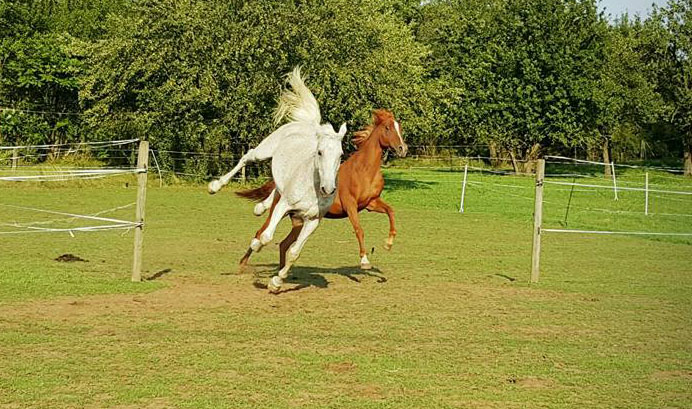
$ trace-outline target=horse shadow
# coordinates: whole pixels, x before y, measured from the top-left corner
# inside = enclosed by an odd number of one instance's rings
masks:
[[[426,189],[430,189],[434,185],[438,184],[437,182],[421,181],[410,179],[398,178],[387,177],[385,182],[384,191],[390,191],[405,190]]]
[[[281,290],[277,294],[299,291],[308,287],[326,288],[329,286],[329,282],[324,275],[340,275],[356,283],[361,283],[364,277],[372,277],[376,279],[375,283],[386,283],[387,279],[379,268],[374,267],[370,270],[361,270],[359,267],[347,266],[332,268],[309,267],[303,266],[295,266],[291,268],[289,277],[283,282],[287,284],[296,284],[295,286]],[[271,264],[261,264],[253,266],[255,279],[253,286],[259,289],[267,289],[266,281],[278,272],[278,264],[273,263]]]

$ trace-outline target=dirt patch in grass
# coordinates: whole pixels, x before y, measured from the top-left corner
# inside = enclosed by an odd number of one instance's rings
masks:
[[[380,400],[386,397],[381,388],[375,385],[365,384],[363,385],[357,385],[353,388],[352,392],[354,396],[359,397],[376,400]]]
[[[144,404],[120,405],[112,407],[115,409],[171,409],[176,407],[163,398],[154,398],[148,402]]]
[[[199,308],[211,308],[234,304],[246,304],[271,296],[265,291],[245,287],[198,283],[181,281],[165,289],[145,294],[120,294],[77,297],[66,297],[22,303],[15,303],[3,306],[0,310],[5,318],[13,317],[31,319],[35,318],[50,319],[76,319],[107,315],[128,314],[142,312],[154,315]]]
[[[325,369],[330,372],[337,373],[347,373],[355,371],[357,369],[357,365],[351,362],[338,362],[336,363],[330,363],[325,365]]]
[[[549,379],[545,379],[534,377],[528,377],[516,379],[516,384],[522,387],[529,389],[535,389],[550,388],[556,385],[553,381]]]
[[[692,381],[692,371],[688,370],[670,370],[668,371],[656,371],[652,373],[651,378],[655,380],[681,380]]]

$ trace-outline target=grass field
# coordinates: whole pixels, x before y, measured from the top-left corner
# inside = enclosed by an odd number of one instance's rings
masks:
[[[0,408],[242,408],[246,407],[397,408],[687,408],[692,406],[692,240],[684,238],[544,234],[541,283],[529,286],[533,179],[476,172],[469,175],[465,214],[458,214],[461,172],[388,169],[386,199],[396,207],[399,236],[391,253],[381,249],[389,227],[384,215],[361,214],[375,269],[367,273],[358,270],[357,244],[347,220],[326,221],[309,241],[283,294],[271,295],[261,287],[276,270],[277,245],[270,245],[251,260],[255,270],[238,274],[236,264],[261,220],[252,216],[252,206],[226,191],[210,198],[203,186],[180,184],[160,188],[154,180],[149,187],[145,239],[145,283],[129,283],[133,232],[0,235]],[[565,223],[570,186],[546,185],[545,226],[581,229],[692,232],[692,218],[669,213],[692,214],[691,196],[662,194],[651,197],[651,216],[643,216],[643,193],[622,191],[616,203],[610,189],[575,189]],[[0,203],[88,214],[134,202],[133,180],[122,178],[104,182],[0,184]],[[60,217],[0,206],[0,222],[35,222]],[[656,172],[649,181],[663,190],[692,191],[692,182]],[[643,186],[643,173],[633,168],[619,175],[623,186]],[[110,218],[133,219],[133,208],[107,213]],[[68,253],[88,261],[65,263],[54,259]],[[546,173],[570,173],[569,167],[549,168]],[[593,171],[592,183],[609,184]],[[283,224],[275,241],[288,231]],[[63,219],[58,226],[76,224]]]

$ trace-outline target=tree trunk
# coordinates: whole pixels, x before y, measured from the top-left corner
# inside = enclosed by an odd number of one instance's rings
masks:
[[[523,172],[528,173],[534,173],[535,169],[536,161],[540,156],[541,146],[539,143],[535,143],[527,152],[525,158],[523,158],[527,161],[523,163]]]
[[[640,145],[640,158],[641,160],[645,160],[646,158],[646,153],[647,145],[645,140],[643,139],[642,138]]]
[[[509,152],[510,156],[514,172],[517,173],[519,172],[519,168],[518,163],[516,159],[515,149],[513,148],[509,150]]]
[[[605,163],[604,168],[604,172],[605,178],[609,179],[612,178],[611,168],[610,163],[611,162],[610,147],[609,139],[607,137],[604,141],[603,146],[603,162]]]
[[[684,176],[692,176],[692,144],[687,144],[684,154]]]
[[[496,142],[490,142],[488,146],[489,146],[489,151],[491,159],[490,158],[491,167],[496,168],[500,166],[501,162],[502,161],[498,160],[499,156],[499,152],[498,147]]]

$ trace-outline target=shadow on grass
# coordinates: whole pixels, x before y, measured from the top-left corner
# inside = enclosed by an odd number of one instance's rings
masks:
[[[151,276],[146,278],[145,280],[148,281],[156,280],[173,271],[171,268],[167,268],[157,272]]]
[[[391,176],[388,176],[385,181],[384,191],[408,190],[421,189],[429,189],[438,182],[420,181],[410,179],[392,178]]]
[[[335,268],[322,268],[316,267],[294,266],[291,270],[289,276],[284,282],[288,284],[298,284],[296,286],[282,290],[276,295],[285,293],[298,291],[307,287],[327,288],[329,283],[324,276],[330,274],[343,276],[356,283],[360,283],[364,277],[375,277],[377,283],[385,283],[387,280],[382,271],[375,267],[370,270],[362,270],[358,267],[347,266]],[[256,279],[252,286],[259,289],[267,289],[267,285],[259,280],[262,279],[268,279],[275,275],[278,270],[278,264],[262,264],[253,266],[255,270],[254,274]]]

